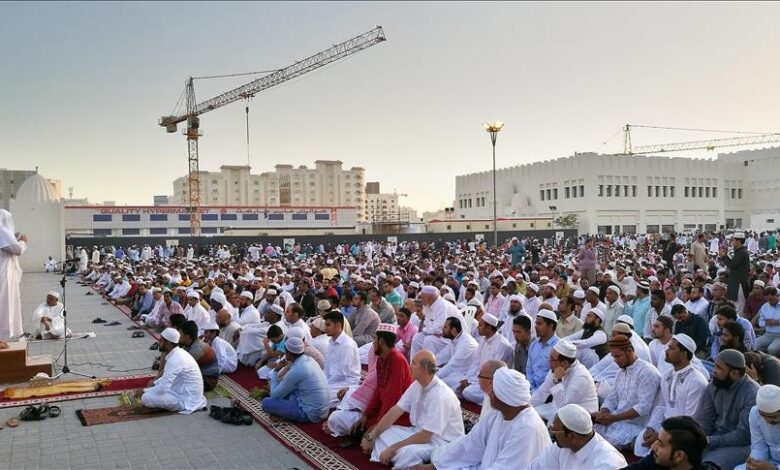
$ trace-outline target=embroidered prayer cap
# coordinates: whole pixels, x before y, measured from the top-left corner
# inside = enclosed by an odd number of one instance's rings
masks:
[[[387,323],[380,323],[377,328],[377,333],[382,332],[396,334],[397,332],[396,328],[394,325]]]

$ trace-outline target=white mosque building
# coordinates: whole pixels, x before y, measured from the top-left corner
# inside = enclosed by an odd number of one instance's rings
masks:
[[[36,172],[27,178],[17,190],[14,199],[10,200],[9,207],[13,217],[16,232],[27,234],[29,239],[27,251],[20,258],[20,263],[24,272],[43,272],[45,260],[50,256],[59,262],[65,258],[64,206],[49,180]]]
[[[717,230],[727,228],[742,227],[763,230],[780,228],[780,147],[720,154],[715,158],[702,159],[677,157],[634,155],[605,155],[589,153],[500,169],[496,173],[497,217],[555,217],[576,213],[581,234],[651,233],[669,231]],[[492,170],[457,176],[453,219],[493,219]]]

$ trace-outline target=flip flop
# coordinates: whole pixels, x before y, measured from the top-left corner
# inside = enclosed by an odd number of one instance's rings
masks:
[[[85,295],[90,296],[95,294],[91,292],[86,292]]]
[[[113,321],[115,322],[108,323],[102,326],[116,326],[121,325],[121,323],[117,321]]]
[[[102,319],[103,318],[98,317],[91,322],[94,324],[107,323],[107,321]]]
[[[148,348],[151,350],[158,350],[159,348],[159,343],[154,343]]]
[[[142,327],[135,325],[133,325],[129,327],[128,326],[127,330],[141,330],[142,328]]]
[[[55,418],[61,415],[61,411],[60,407],[56,406],[50,406],[48,412],[48,416],[51,418]]]
[[[132,335],[131,337],[134,338],[141,338],[145,337],[145,333],[142,331],[135,331]]]

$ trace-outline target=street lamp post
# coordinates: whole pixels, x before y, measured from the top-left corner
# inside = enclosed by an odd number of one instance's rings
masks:
[[[494,242],[494,246],[498,249],[497,220],[496,183],[496,171],[495,148],[497,135],[503,127],[504,123],[500,121],[493,121],[495,122],[483,124],[484,130],[490,134],[492,146],[493,168],[493,220]]]

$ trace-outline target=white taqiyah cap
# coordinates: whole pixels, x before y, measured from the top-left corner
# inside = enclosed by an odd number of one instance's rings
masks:
[[[535,283],[529,282],[526,286],[527,289],[530,289],[534,291],[535,293],[539,291],[539,288]]]
[[[621,291],[619,287],[615,285],[610,285],[608,288],[608,290],[615,292],[616,294],[620,295]]]
[[[593,308],[587,313],[591,313],[595,315],[600,318],[602,322],[604,321],[605,317],[605,313],[599,308]]]
[[[481,317],[484,322],[494,327],[497,327],[498,323],[498,319],[493,315],[489,313],[485,312],[487,313],[484,313],[482,317]]]
[[[169,328],[164,329],[161,335],[164,339],[174,344],[178,344],[180,339],[180,334],[178,330],[169,327]]]
[[[249,299],[253,301],[254,301],[254,296],[252,292],[247,290],[243,291],[242,290],[241,296]]]
[[[589,291],[597,295],[597,297],[600,293],[600,291],[598,287],[592,286],[588,288],[588,292]]]
[[[273,304],[268,307],[268,311],[274,312],[276,314],[280,316],[284,315],[284,310],[279,305]]]
[[[554,312],[550,310],[546,309],[540,309],[537,314],[537,317],[541,317],[553,321],[557,323],[558,319]]]
[[[553,349],[562,355],[566,357],[571,359],[576,358],[576,354],[577,350],[576,346],[569,341],[564,339],[560,339],[554,346]]]
[[[775,413],[780,411],[780,387],[770,384],[760,386],[756,399],[756,404],[759,410],[764,413]]]
[[[509,406],[516,407],[528,405],[531,399],[530,384],[523,375],[518,371],[504,366],[495,371],[492,384],[494,393],[499,400]]]
[[[49,291],[47,294],[47,296],[51,296],[56,298],[57,299],[61,298],[60,297],[60,295],[58,292],[54,291]]]
[[[455,302],[455,296],[450,292],[449,292],[443,295],[444,300],[446,300],[450,301]]]
[[[291,353],[296,354],[303,354],[305,346],[304,342],[301,338],[295,337],[291,337],[293,338],[288,338],[285,342],[285,349]]]
[[[515,301],[519,303],[522,303],[522,299],[521,296],[514,294],[509,297],[509,301]]]
[[[550,288],[555,289],[557,288],[557,285],[553,282],[551,281],[546,284],[545,285]]]
[[[633,318],[627,315],[620,315],[616,320],[616,322],[620,322],[625,323],[629,325],[633,328],[634,327],[634,323]]]
[[[188,298],[191,298],[200,299],[200,295],[198,292],[194,291],[191,291],[186,294]]]
[[[204,329],[204,331],[215,330],[220,330],[220,328],[216,322],[215,320],[211,320],[206,326]]]
[[[746,236],[745,237],[745,233],[741,232],[737,232],[732,235],[733,238],[738,239],[745,240]]]
[[[303,339],[305,336],[304,332],[301,328],[297,327],[292,327],[294,328],[290,328],[287,332],[287,337],[290,338],[298,338]]]
[[[754,281],[753,285],[756,286],[763,288],[766,286],[764,282],[760,280],[755,280],[757,281]]]
[[[484,308],[484,304],[478,299],[475,297],[468,301],[467,305],[469,306],[473,306],[477,307]]]
[[[697,347],[695,341],[691,337],[686,334],[679,333],[681,334],[676,334],[671,337],[681,346],[690,352],[695,354]]]
[[[312,320],[310,324],[322,332],[325,332],[325,320],[321,317],[317,317]]]
[[[583,290],[578,289],[573,293],[573,297],[576,299],[583,299],[585,298],[585,294]]]
[[[575,404],[569,404],[560,408],[556,414],[565,427],[578,434],[589,434],[592,430],[592,421],[589,413],[579,405]]]
[[[416,289],[419,289],[420,287],[419,283],[415,281],[411,281],[409,284],[409,287],[412,287]]]
[[[429,286],[427,285],[422,287],[421,292],[423,294],[438,295],[439,293],[435,286]]]
[[[274,295],[274,296],[278,294],[277,290],[272,288],[270,288],[265,291],[265,295]]]

